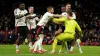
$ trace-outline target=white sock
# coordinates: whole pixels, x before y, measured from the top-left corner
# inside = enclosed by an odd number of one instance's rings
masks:
[[[37,43],[38,50],[42,50],[41,44],[41,40],[39,40],[41,39],[37,40],[36,45]]]
[[[72,52],[74,48],[75,47],[71,46],[70,51]]]
[[[78,48],[80,53],[83,53],[81,47],[80,48],[80,43],[76,41],[76,44]]]
[[[32,46],[32,42],[30,42],[29,45],[30,49],[34,48]]]
[[[79,48],[79,51],[82,52],[82,50],[83,49]]]
[[[79,42],[76,42],[77,47],[80,48],[80,46]]]
[[[42,43],[39,43],[38,48],[39,46],[39,50],[42,50]]]
[[[44,36],[39,35],[40,39],[38,40],[38,44],[39,50],[42,50],[42,44],[43,38]]]
[[[37,51],[38,44],[36,40],[34,47],[34,51]]]
[[[21,45],[16,45],[16,50],[19,50],[20,46]]]

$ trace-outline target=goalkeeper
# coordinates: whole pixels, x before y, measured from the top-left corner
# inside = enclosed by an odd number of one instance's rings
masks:
[[[76,21],[74,20],[70,20],[70,19],[72,16],[72,11],[70,10],[68,10],[67,13],[68,14],[67,17],[55,18],[53,18],[53,22],[58,23],[64,23],[65,28],[64,33],[62,33],[56,36],[53,43],[52,48],[51,54],[53,54],[55,51],[56,46],[58,41],[72,41],[70,40],[74,41],[75,28],[76,29],[78,30],[78,34],[81,36],[82,36],[82,32],[80,27]]]

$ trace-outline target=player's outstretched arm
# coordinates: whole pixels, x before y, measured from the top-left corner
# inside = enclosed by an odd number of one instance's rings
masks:
[[[55,14],[54,13],[53,17],[63,17],[63,15]]]
[[[61,23],[65,21],[67,19],[63,18],[53,18],[53,22],[57,23]]]
[[[82,31],[80,27],[76,21],[76,28],[78,31],[79,36],[82,37],[83,36]]]

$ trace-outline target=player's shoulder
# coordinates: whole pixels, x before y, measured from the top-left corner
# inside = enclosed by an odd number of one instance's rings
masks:
[[[75,14],[75,12],[71,12],[74,14]]]
[[[22,11],[27,12],[29,12],[25,9]]]
[[[72,22],[75,24],[77,24],[77,21],[73,19]]]
[[[66,14],[66,12],[62,12],[62,14]]]
[[[52,13],[46,12],[45,15],[48,15]]]
[[[65,12],[64,12],[60,15],[65,16],[68,14]]]
[[[52,14],[48,12],[47,12],[42,16],[48,16]]]
[[[25,8],[24,11],[27,11]]]
[[[45,12],[43,16],[48,14],[48,12]]]
[[[19,10],[21,9],[17,8],[13,11],[21,11]]]

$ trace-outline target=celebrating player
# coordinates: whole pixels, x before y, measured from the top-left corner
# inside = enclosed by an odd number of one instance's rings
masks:
[[[62,33],[56,36],[53,43],[51,54],[54,54],[55,52],[55,50],[58,40],[61,41],[65,41],[63,40],[70,41],[72,40],[73,42],[74,38],[75,30],[76,28],[79,32],[77,33],[81,36],[82,36],[82,32],[81,29],[75,20],[70,20],[70,19],[72,16],[72,12],[73,11],[69,10],[67,12],[67,17],[63,17],[58,19],[59,18],[54,18],[53,21],[56,22],[60,22],[58,23],[64,22],[65,28],[64,33]]]
[[[26,25],[26,16],[28,12],[27,11],[25,8],[25,4],[23,3],[19,3],[19,8],[17,8],[14,10],[15,20],[16,34],[17,38],[16,43],[16,52],[17,54],[20,53],[19,48],[20,48],[20,44],[23,42],[26,37],[28,37],[28,39],[32,38],[31,37],[31,35],[29,33],[28,27]],[[29,45],[30,49],[32,47],[32,43],[31,40],[29,40]]]
[[[37,52],[37,48],[39,48],[38,52],[41,53],[43,53],[42,47],[42,43],[44,36],[43,27],[44,29],[44,27],[52,17],[62,17],[62,15],[55,15],[53,14],[54,10],[55,9],[51,6],[50,6],[47,8],[47,12],[46,12],[38,23],[36,27],[36,31],[37,29],[36,33],[39,38],[40,39],[35,42],[35,47],[33,53],[36,53]]]
[[[67,52],[68,50],[69,49],[70,49],[70,53],[73,53],[74,46],[73,48],[74,44],[73,46],[72,41],[67,41],[66,45],[66,49],[68,45],[68,47]],[[66,16],[64,17],[66,17],[68,9],[69,10],[71,10],[71,5],[72,4],[68,3],[66,5],[66,12],[64,12],[61,14]],[[79,40],[80,39],[76,39],[75,43],[76,42],[76,44],[78,48],[80,53],[84,53],[83,52],[81,49],[79,42],[76,41]],[[76,16],[74,12],[72,12],[72,17],[69,19],[76,19]],[[77,35],[77,34],[76,33],[76,35]]]
[[[29,14],[28,16],[30,17],[27,17],[27,24],[29,31],[30,29],[30,35],[31,33],[34,38],[35,38],[35,31],[36,25],[36,21],[37,21],[41,20],[37,17],[36,18],[36,14],[34,14],[34,7],[33,6],[29,6],[28,8]],[[30,47],[30,52],[34,51],[33,50],[33,47],[31,45]],[[31,42],[31,39],[30,40]]]

